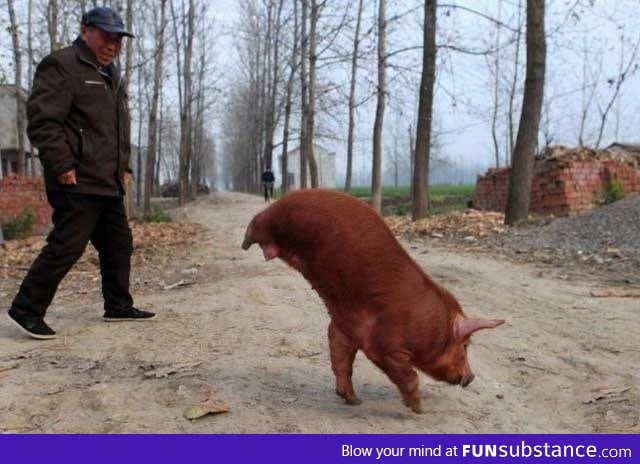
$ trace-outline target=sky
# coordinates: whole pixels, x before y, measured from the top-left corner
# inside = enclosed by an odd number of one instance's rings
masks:
[[[640,38],[640,0],[547,0],[546,25],[547,33],[547,66],[542,126],[546,128],[552,144],[577,145],[582,100],[585,93],[593,88],[598,98],[592,102],[585,132],[587,143],[594,143],[597,133],[599,113],[598,106],[604,107],[615,86],[606,83],[617,78],[620,61],[627,62],[633,46]],[[456,52],[446,48],[439,48],[433,130],[435,134],[437,157],[465,167],[472,177],[495,163],[491,132],[492,74],[487,57]],[[517,24],[518,0],[451,0],[445,3],[458,5],[462,8],[439,7],[437,44],[477,51],[495,48],[497,28],[493,22],[465,10],[469,8],[512,26]],[[402,74],[391,68],[386,76],[389,83],[383,140],[383,171],[396,150],[408,160],[409,128],[415,131],[421,58],[421,50],[394,55],[390,61],[393,66],[407,68]],[[236,83],[239,75],[236,49],[237,25],[243,15],[236,0],[216,0],[210,2],[210,13],[214,18],[212,27],[220,31],[212,47],[221,78],[220,87],[229,89]],[[606,146],[614,141],[640,142],[640,100],[639,71],[629,73],[607,123],[602,145]],[[389,52],[421,45],[422,2],[415,0],[388,0],[388,16],[412,10],[400,20],[389,24],[387,47]],[[346,159],[346,97],[342,104],[332,107],[330,114],[318,116],[319,137],[316,142],[336,153],[338,177],[344,174]],[[375,102],[373,98],[357,109],[356,141],[354,166],[356,183],[366,184],[369,180]],[[502,74],[501,93],[505,92],[513,69],[514,33],[502,26],[500,40]],[[357,99],[364,99],[372,90],[375,77],[375,61],[369,58],[360,71]],[[346,96],[348,82],[347,65],[320,69],[319,76],[320,83],[337,82]],[[220,137],[226,101],[220,97],[209,128]],[[0,64],[4,70],[11,54],[9,33],[0,35]],[[376,1],[365,0],[365,28],[372,24],[376,8]],[[500,106],[502,127],[506,119],[507,107],[506,95],[501,95]],[[500,130],[502,163],[507,155],[505,129]],[[524,83],[524,39],[523,35],[519,89]],[[332,0],[334,5],[355,5],[347,0]],[[518,103],[512,113],[517,126],[520,108]],[[23,7],[27,0],[16,0],[17,8]],[[6,11],[2,8],[0,19],[6,22]],[[624,36],[625,48],[620,47],[620,36]],[[588,76],[585,91],[583,84],[585,71]],[[543,129],[540,142],[544,144]]]
[[[544,127],[552,144],[577,145],[583,94],[584,57],[588,56],[588,88],[595,88],[599,99],[591,104],[585,134],[587,143],[595,141],[599,124],[598,105],[604,107],[613,89],[606,81],[617,77],[620,60],[628,60],[633,44],[640,40],[640,2],[636,0],[595,0],[592,6],[589,0],[548,0],[546,13],[547,47],[547,68],[540,144],[544,145]],[[479,172],[496,164],[491,133],[492,74],[485,56],[475,56],[440,48],[438,52],[438,66],[434,115],[434,129],[437,141],[437,156]],[[384,158],[389,159],[395,147],[404,153],[408,153],[408,132],[410,124],[415,131],[421,50],[396,56],[392,60],[392,64],[413,67],[411,71],[400,77],[390,69],[387,79],[391,81],[383,135]],[[497,28],[492,21],[460,9],[439,7],[437,43],[478,51],[495,48]],[[639,142],[640,108],[638,71],[629,75],[622,87],[619,102],[612,110],[601,145],[605,146],[615,141]],[[368,182],[375,103],[374,99],[358,109],[357,139],[355,169],[356,177]],[[388,34],[388,52],[421,44],[422,8],[418,9],[397,24],[390,24]],[[475,10],[511,26],[517,25],[518,0],[459,0],[447,2]],[[504,79],[501,85],[506,91],[508,74],[512,73],[514,48],[513,32],[501,27],[500,48],[504,50],[502,60]],[[241,14],[233,0],[218,0],[213,10],[223,28],[231,30]],[[229,73],[228,85],[232,85],[235,54],[230,33],[221,47],[221,56]],[[344,172],[346,141],[325,139],[317,141],[337,154],[338,173]],[[320,126],[332,128],[339,138],[346,138],[345,110],[339,110],[338,122],[331,122],[331,118],[320,116]],[[407,11],[421,3],[410,0],[388,0],[389,17],[398,12]],[[347,82],[348,76],[340,70],[320,71],[319,79]],[[523,33],[521,48],[521,65],[518,87],[522,89],[524,82],[525,50]],[[500,95],[501,120],[506,120],[507,104],[506,95]],[[375,69],[370,62],[361,79],[375,79]],[[369,22],[373,17],[375,1],[365,1]],[[505,132],[501,130],[502,164],[507,154]],[[620,37],[625,34],[625,55],[621,55]],[[519,102],[513,114],[516,126],[520,116]]]

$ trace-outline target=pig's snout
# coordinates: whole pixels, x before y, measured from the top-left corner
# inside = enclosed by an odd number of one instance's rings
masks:
[[[469,372],[468,374],[461,374],[455,375],[448,379],[448,382],[453,385],[459,385],[463,387],[467,386],[473,381],[475,377],[473,373]]]
[[[475,377],[473,373],[470,373],[466,376],[462,377],[460,384],[463,388],[467,386],[473,381]]]

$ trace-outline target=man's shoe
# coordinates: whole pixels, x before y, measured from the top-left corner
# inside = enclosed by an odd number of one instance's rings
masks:
[[[104,320],[108,322],[129,321],[143,321],[152,319],[156,317],[156,314],[151,312],[137,309],[137,308],[132,307],[127,309],[115,311],[106,311],[104,315]]]
[[[31,317],[22,317],[17,315],[11,310],[9,310],[8,315],[9,320],[22,331],[26,334],[35,339],[44,340],[56,338],[56,332],[49,327],[42,319]]]

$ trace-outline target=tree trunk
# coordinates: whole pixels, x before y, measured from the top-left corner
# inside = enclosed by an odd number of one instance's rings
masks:
[[[507,115],[508,119],[508,134],[509,148],[507,165],[511,165],[513,163],[514,151],[515,148],[514,125],[513,117],[519,72],[520,62],[520,48],[522,29],[521,19],[522,0],[518,0],[518,27],[516,33],[515,45],[516,45],[514,64],[514,72],[509,97],[508,111]]]
[[[306,132],[308,126],[307,122],[308,116],[308,87],[307,66],[308,44],[309,37],[307,34],[306,29],[308,14],[308,0],[302,0],[301,35],[301,45],[300,49],[301,63],[301,110],[300,141],[299,151],[300,159],[300,175],[299,186],[301,189],[307,187],[307,143],[306,145],[307,136]]]
[[[281,171],[282,175],[281,184],[281,193],[284,194],[289,190],[288,167],[288,151],[289,129],[292,102],[293,86],[295,76],[298,51],[298,21],[297,0],[294,0],[294,29],[293,46],[289,63],[290,67],[290,71],[286,89],[284,122],[283,129],[283,140],[281,162]]]
[[[166,0],[160,0],[160,21],[159,26],[156,26],[156,50],[154,68],[154,78],[150,112],[149,113],[146,166],[145,173],[144,204],[144,212],[147,216],[151,211],[150,200],[153,193],[153,188],[155,177],[155,169],[157,154],[157,124],[158,106],[162,77],[164,50],[164,37],[166,25]]]
[[[357,71],[358,67],[357,62],[360,39],[360,31],[363,6],[363,0],[359,0],[357,13],[355,34],[354,38],[352,55],[351,60],[351,73],[349,99],[349,116],[348,129],[347,152],[347,160],[345,184],[344,191],[349,192],[351,188],[352,178],[353,150],[355,123],[355,95]]]
[[[512,166],[506,210],[505,223],[511,225],[527,217],[529,210],[534,160],[538,134],[544,87],[546,52],[544,20],[544,0],[527,0],[527,53],[526,76],[522,109]]]
[[[305,134],[306,156],[309,168],[311,187],[316,189],[319,185],[318,172],[317,163],[314,152],[315,120],[316,79],[317,57],[317,25],[319,17],[319,10],[317,0],[311,0],[310,32],[309,33],[309,70],[308,107],[307,128]]]
[[[129,91],[129,85],[131,78],[133,67],[132,59],[133,55],[133,38],[126,38],[126,44],[124,78],[125,91]],[[131,217],[131,213],[133,209],[133,197],[131,194],[131,185],[125,186],[126,192],[125,206],[127,214],[127,217]],[[125,26],[131,29],[133,22],[133,9],[132,0],[127,0],[125,18]],[[81,12],[84,13],[86,9],[84,2],[81,6]]]
[[[494,147],[495,165],[496,169],[500,167],[500,145],[498,139],[497,124],[500,108],[500,96],[499,92],[500,74],[500,54],[499,50],[500,44],[500,31],[501,11],[502,1],[499,1],[498,6],[497,18],[498,22],[496,26],[495,54],[494,63],[493,102],[491,128],[492,138]]]
[[[186,21],[182,31],[184,52],[184,58],[182,71],[183,81],[183,89],[182,106],[180,110],[180,151],[179,174],[179,184],[180,188],[179,199],[179,204],[184,205],[188,199],[189,191],[189,177],[191,156],[190,149],[191,147],[190,138],[192,130],[191,112],[192,102],[192,58],[193,42],[194,20],[194,0],[189,0]]]
[[[57,0],[49,0],[47,6],[47,30],[49,38],[50,49],[51,53],[59,48],[58,37],[57,39],[58,32],[57,28],[59,23],[59,6]]]
[[[271,64],[271,81],[268,105],[266,118],[265,137],[265,143],[263,157],[266,168],[272,169],[273,145],[273,140],[276,123],[276,96],[280,78],[279,73],[279,69],[280,65],[279,60],[280,38],[280,33],[282,28],[281,19],[283,4],[284,0],[279,0],[274,24],[272,27],[274,28],[272,45],[273,53],[273,60]]]
[[[372,208],[380,214],[382,205],[381,167],[382,149],[382,134],[385,106],[386,78],[386,52],[385,48],[386,34],[386,0],[379,0],[378,23],[378,42],[377,53],[378,57],[377,62],[378,79],[377,92],[377,103],[373,134],[372,182]]]
[[[429,194],[429,169],[432,123],[436,61],[436,18],[437,0],[425,0],[423,35],[423,64],[420,91],[416,140],[413,179],[412,220],[415,221],[425,217],[428,213],[430,203]]]
[[[14,77],[15,80],[14,85],[16,101],[16,120],[17,162],[17,173],[20,175],[25,175],[25,148],[24,144],[25,132],[25,111],[22,88],[22,55],[20,47],[18,24],[16,17],[13,0],[7,0],[7,4],[10,20],[10,29],[12,41],[15,74]]]
[[[33,0],[29,0],[27,10],[27,73],[28,85],[27,87],[29,94],[31,90],[31,84],[33,76],[33,63],[34,59],[33,42]],[[30,165],[30,175],[34,177],[36,176],[38,172],[37,161],[35,157],[35,150],[29,141]]]

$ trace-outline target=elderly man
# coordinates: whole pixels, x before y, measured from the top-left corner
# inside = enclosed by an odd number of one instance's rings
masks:
[[[100,6],[84,14],[81,23],[81,34],[72,45],[55,52],[44,58],[37,68],[27,108],[28,126],[27,131],[33,145],[37,147],[43,167],[48,200],[53,209],[53,229],[48,236],[46,245],[28,272],[8,313],[11,321],[31,337],[38,339],[52,339],[57,335],[43,320],[60,282],[80,256],[90,240],[99,253],[104,303],[104,321],[148,320],[154,317],[154,313],[136,309],[129,291],[130,261],[132,250],[132,238],[123,203],[124,185],[131,180],[130,157],[130,122],[126,89],[115,62],[120,52],[123,36],[133,37],[116,11]]]

